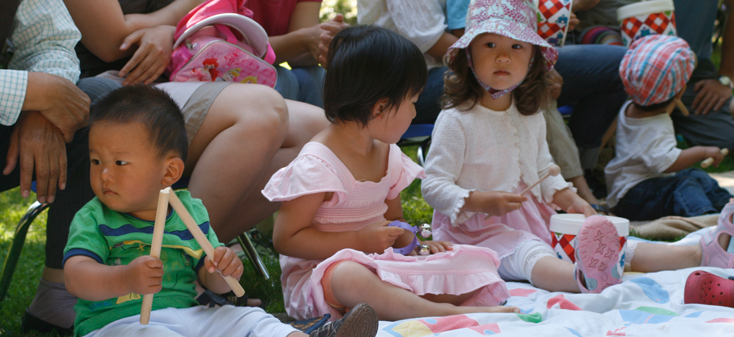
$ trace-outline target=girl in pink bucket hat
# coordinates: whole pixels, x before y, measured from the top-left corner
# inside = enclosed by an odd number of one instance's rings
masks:
[[[559,176],[549,176],[536,186],[530,186],[552,170],[553,164],[545,139],[545,121],[538,111],[546,97],[546,75],[556,60],[557,52],[536,34],[536,15],[532,3],[522,0],[474,0],[468,9],[466,34],[450,48],[444,60],[452,72],[445,77],[444,109],[435,124],[431,149],[428,155],[422,189],[424,198],[435,210],[433,220],[433,239],[492,248],[500,257],[499,275],[506,280],[527,280],[537,287],[553,291],[601,293],[605,288],[622,282],[623,267],[645,272],[705,265],[727,267],[734,267],[734,254],[725,253],[719,245],[702,252],[701,246],[673,246],[644,243],[621,243],[616,228],[609,219],[599,215]],[[570,213],[582,213],[587,216],[576,238],[575,264],[559,259],[551,247],[552,238],[548,229],[550,218],[555,212],[552,204]]]

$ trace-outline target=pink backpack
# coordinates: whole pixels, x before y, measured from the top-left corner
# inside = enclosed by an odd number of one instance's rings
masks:
[[[178,23],[174,37],[176,41],[167,70],[171,81],[187,82],[192,81],[223,81],[243,83],[256,83],[274,87],[277,79],[277,73],[271,63],[275,61],[275,55],[268,42],[268,36],[261,26],[243,14],[252,14],[244,5],[245,0],[210,0],[195,8]]]

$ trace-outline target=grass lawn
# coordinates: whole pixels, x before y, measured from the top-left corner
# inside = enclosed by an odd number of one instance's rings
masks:
[[[0,300],[0,335],[19,335],[22,314],[32,301],[44,262],[44,255],[46,215],[44,214],[38,217],[30,229],[16,270],[6,298]],[[257,277],[248,262],[245,261],[246,269],[242,284],[250,297],[269,299],[270,303],[266,311],[273,313],[284,313],[284,307],[279,277],[280,273],[277,256],[271,249],[263,246],[260,250],[273,279],[272,282],[266,282]],[[22,199],[17,188],[0,194],[0,263],[4,262],[6,253],[11,243],[15,227],[25,211],[35,198],[34,194],[28,199]],[[433,210],[423,199],[420,192],[420,181],[416,180],[401,193],[405,219],[413,224],[430,223]],[[345,14],[346,21],[352,24],[356,23],[356,0],[325,0],[322,12],[322,20],[328,19],[338,12]],[[734,156],[730,156],[717,168],[708,168],[708,172],[721,172],[734,170]],[[405,147],[404,151],[415,160],[416,147]],[[719,52],[715,51],[713,59],[718,60]]]

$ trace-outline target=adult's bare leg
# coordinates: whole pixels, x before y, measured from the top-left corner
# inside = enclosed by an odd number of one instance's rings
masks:
[[[280,203],[268,201],[260,192],[265,186],[273,174],[279,169],[288,165],[300,152],[304,144],[311,140],[311,138],[326,127],[329,123],[326,119],[322,109],[312,105],[296,101],[286,100],[289,113],[289,125],[286,139],[271,161],[264,175],[256,184],[252,192],[243,196],[234,212],[230,212],[225,221],[227,228],[217,232],[218,236],[223,240],[230,240],[238,235],[251,228],[278,210]]]
[[[280,95],[269,87],[259,85],[233,84],[226,87],[213,102],[203,122],[190,143],[185,175],[190,175],[189,189],[193,197],[200,198],[208,210],[212,227],[225,243],[234,236],[224,234],[231,225],[224,222],[231,212],[235,211],[243,195],[252,193],[257,182],[265,175],[268,165],[285,140],[288,128],[288,114],[286,104]]]

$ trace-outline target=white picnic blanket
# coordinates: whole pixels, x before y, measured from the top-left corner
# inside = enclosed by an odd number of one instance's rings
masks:
[[[444,317],[433,317],[405,320],[393,322],[381,321],[377,337],[419,337],[423,336],[462,337],[484,336],[488,335],[533,337],[546,336],[680,336],[688,337],[734,336],[734,308],[683,303],[685,281],[690,273],[696,270],[703,270],[725,277],[734,276],[734,269],[726,269],[706,267],[695,267],[681,270],[642,274],[625,274],[621,284],[607,288],[600,294],[575,294],[559,292],[550,292],[536,288],[526,283],[511,282],[507,284],[512,296],[506,304],[520,307],[522,314],[472,314]],[[691,234],[674,245],[697,244],[701,233],[712,228],[706,228]]]

